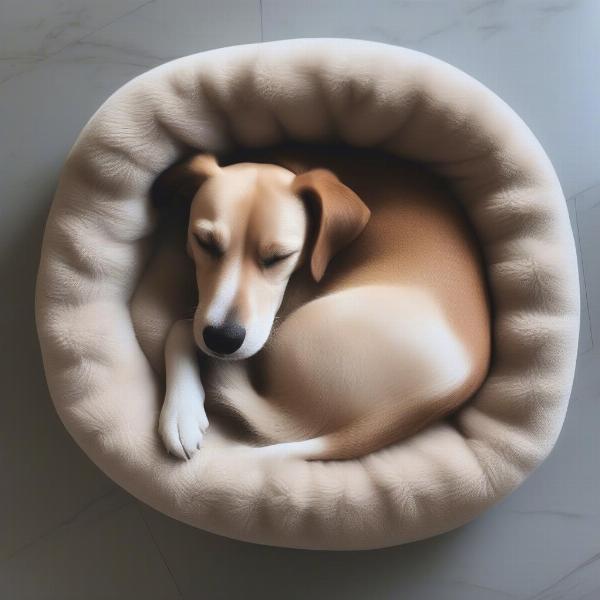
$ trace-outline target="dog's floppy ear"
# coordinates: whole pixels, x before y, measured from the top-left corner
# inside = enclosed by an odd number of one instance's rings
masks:
[[[361,233],[370,218],[370,211],[356,193],[344,184],[328,169],[313,169],[296,176],[292,184],[292,191],[304,200],[315,227],[312,252],[310,259],[310,267],[313,278],[318,282],[323,276],[330,260]]]
[[[214,156],[210,154],[198,154],[190,158],[187,158],[173,165],[160,174],[153,184],[151,190],[151,198],[154,206],[160,210],[178,210],[182,207],[188,207],[191,200],[204,181],[218,172],[220,168]]]

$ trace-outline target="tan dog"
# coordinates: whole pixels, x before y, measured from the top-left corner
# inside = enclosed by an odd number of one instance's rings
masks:
[[[155,198],[164,203],[191,200],[186,248],[195,265],[199,302],[192,321],[177,321],[168,335],[165,354],[167,389],[158,429],[169,452],[187,459],[200,447],[208,422],[204,408],[204,391],[245,420],[268,444],[257,450],[263,453],[292,455],[309,459],[340,459],[358,457],[413,434],[432,421],[448,415],[474,393],[486,375],[490,354],[490,316],[479,253],[465,222],[446,190],[429,174],[384,155],[290,149],[270,156],[278,165],[265,163],[265,157],[221,167],[211,155],[197,156],[164,172],[155,185]],[[202,378],[194,350],[196,346],[215,360],[202,362]],[[273,330],[276,315],[282,324]]]

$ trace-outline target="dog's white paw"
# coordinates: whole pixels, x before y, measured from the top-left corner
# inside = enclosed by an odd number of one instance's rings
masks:
[[[200,449],[203,441],[204,435],[208,427],[208,422],[203,403],[197,399],[193,401],[185,399],[174,400],[167,397],[161,412],[159,422],[159,433],[168,452],[173,455],[184,460],[190,459],[195,452]]]

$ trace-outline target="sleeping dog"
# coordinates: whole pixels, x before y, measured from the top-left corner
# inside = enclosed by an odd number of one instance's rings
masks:
[[[264,159],[220,166],[214,156],[200,153],[166,170],[155,183],[153,194],[159,203],[190,202],[186,249],[195,266],[198,302],[193,319],[175,321],[168,334],[165,349],[166,392],[158,430],[169,453],[187,460],[201,447],[208,422],[204,406],[205,387],[267,441],[257,452],[311,459],[346,459],[362,456],[417,432],[431,422],[449,415],[475,392],[485,378],[490,358],[490,315],[484,276],[477,246],[456,202],[440,182],[420,168],[383,155],[345,152],[290,152],[274,155],[272,163]],[[250,369],[259,369],[263,388],[258,390]],[[197,348],[210,360],[197,361]]]

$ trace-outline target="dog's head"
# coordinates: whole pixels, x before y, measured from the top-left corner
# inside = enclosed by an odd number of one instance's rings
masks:
[[[328,170],[316,169],[297,175],[281,166],[257,163],[241,163],[220,167],[212,155],[200,154],[168,169],[156,181],[153,192],[155,201],[167,209],[174,203],[191,201],[187,237],[187,251],[195,264],[198,293],[198,304],[194,318],[194,335],[197,345],[207,354],[221,358],[247,358],[261,349],[267,340],[291,274],[307,260],[316,282],[322,278],[331,258],[360,234],[369,219],[370,211],[355,193],[343,184]]]

